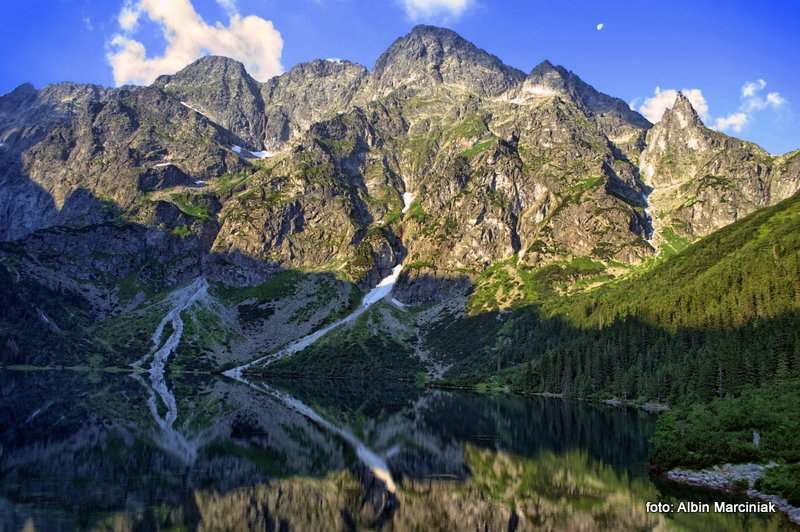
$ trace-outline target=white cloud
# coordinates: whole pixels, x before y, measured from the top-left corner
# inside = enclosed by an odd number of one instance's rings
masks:
[[[741,94],[743,98],[755,96],[754,95],[758,92],[762,90],[766,87],[766,82],[762,78],[752,82],[748,82],[743,85],[741,90]]]
[[[717,130],[724,131],[729,129],[735,132],[741,132],[746,124],[748,123],[749,119],[747,114],[743,112],[736,112],[724,117],[717,118],[712,127]]]
[[[678,91],[674,89],[662,89],[657,86],[653,96],[645,99],[638,110],[652,123],[660,121],[664,113],[673,106],[678,95]],[[697,113],[704,120],[708,118],[708,106],[705,98],[701,90],[696,88],[692,89],[682,89],[681,91],[690,102]],[[635,98],[631,103],[631,107],[640,100]]]
[[[119,26],[124,32],[134,32],[137,28],[141,10],[138,5],[134,5],[129,1],[124,4],[117,18]]]
[[[770,92],[763,98],[761,94],[767,86],[767,82],[763,79],[759,79],[745,83],[741,88],[741,103],[738,112],[733,113],[725,117],[718,118],[713,127],[718,130],[723,131],[731,130],[735,132],[741,132],[746,125],[751,122],[754,113],[762,111],[769,108],[776,110],[784,106],[788,102],[777,92]]]
[[[598,23],[596,26],[597,31],[602,31],[604,27],[604,23]]]
[[[229,15],[227,16],[232,16],[238,14],[238,8],[236,0],[216,0],[218,5]]]
[[[777,92],[770,92],[767,96],[766,100],[768,104],[774,107],[780,107],[784,105],[787,101]]]
[[[408,18],[414,21],[437,19],[452,19],[460,17],[467,9],[473,5],[474,0],[401,0],[404,9]]]
[[[93,31],[94,28],[93,23],[90,17],[83,17],[82,20],[83,24],[87,31]]]
[[[786,100],[777,92],[770,92],[764,98],[760,94],[766,87],[767,83],[762,78],[755,81],[746,83],[742,86],[741,93],[742,102],[741,106],[741,110],[750,113],[756,111],[761,111],[769,107],[778,108],[785,104]]]
[[[217,0],[229,15],[228,26],[218,23],[211,25],[205,22],[195,10],[190,0],[139,0],[124,4],[118,16],[118,21],[121,31],[112,37],[107,58],[112,68],[115,81],[118,85],[129,83],[148,84],[161,74],[174,73],[196,59],[206,54],[224,55],[243,62],[249,73],[259,80],[265,80],[284,71],[280,61],[283,44],[282,37],[270,21],[256,16],[241,17],[236,8],[236,2],[231,0]],[[162,55],[148,57],[145,45],[134,38],[141,15],[146,16],[159,27],[167,43]]]

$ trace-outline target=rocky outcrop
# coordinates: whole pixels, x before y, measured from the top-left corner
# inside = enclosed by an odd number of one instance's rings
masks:
[[[184,106],[158,88],[148,87],[106,90],[86,85],[65,84],[54,86],[32,93],[27,89],[20,89],[0,99],[0,108],[3,112],[0,134],[3,144],[0,154],[0,196],[5,200],[0,211],[0,239],[16,239],[36,229],[57,224],[82,224],[131,210],[147,191],[184,185],[243,168],[247,163],[229,148],[236,138],[230,132]],[[29,103],[14,112],[13,106],[20,98],[21,91]]]
[[[297,65],[284,74],[274,77],[263,83],[256,82],[246,71],[241,63],[224,57],[209,56],[199,59],[174,75],[159,77],[154,84],[182,101],[185,105],[231,131],[240,138],[243,145],[252,151],[277,151],[284,147],[286,143],[303,133],[315,122],[350,108],[352,100],[367,78],[368,72],[364,67],[344,60],[317,60]]]
[[[687,98],[680,93],[673,107],[666,111],[661,121],[649,130],[640,160],[641,178],[652,191],[649,197],[657,241],[663,240],[671,232],[691,239],[704,236],[762,207],[774,204],[794,194],[800,187],[800,159],[796,153],[780,157],[772,156],[754,144],[707,129]]]
[[[773,504],[776,509],[784,513],[793,523],[800,524],[800,508],[794,506],[784,499],[778,496],[760,492],[755,487],[756,482],[764,475],[765,470],[776,465],[772,463],[765,466],[757,464],[725,464],[702,470],[693,470],[677,468],[669,471],[666,475],[668,479],[678,483],[707,488],[715,490],[739,494],[744,494],[749,498]]]
[[[345,60],[327,59],[302,63],[294,67],[284,74],[271,79],[262,85],[261,91],[265,104],[265,123],[264,144],[267,150],[277,150],[309,129],[314,123],[351,108],[353,100],[366,81],[368,73],[365,67]]]
[[[534,68],[514,96],[518,98],[539,98],[557,95],[576,103],[594,121],[599,124],[603,132],[616,142],[624,145],[643,141],[643,132],[651,126],[645,118],[633,110],[622,100],[601,93],[585,82],[575,74],[561,66],[557,66],[545,60]]]

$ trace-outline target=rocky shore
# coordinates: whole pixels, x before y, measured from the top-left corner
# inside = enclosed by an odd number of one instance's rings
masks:
[[[794,506],[784,499],[776,495],[766,494],[755,489],[755,484],[768,468],[775,466],[774,462],[766,465],[752,464],[726,464],[702,470],[693,470],[677,468],[671,470],[665,475],[668,479],[679,483],[733,493],[741,492],[754,499],[773,504],[793,522],[800,525],[800,508]]]

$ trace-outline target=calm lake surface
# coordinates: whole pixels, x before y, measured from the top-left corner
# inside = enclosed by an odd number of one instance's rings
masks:
[[[646,514],[645,501],[721,501],[721,496],[650,480],[647,473],[648,439],[654,428],[654,418],[638,411],[544,398],[499,397],[432,390],[380,382],[238,381],[215,376],[174,375],[159,383],[147,375],[53,371],[0,371],[0,530],[503,530],[780,530],[789,526],[781,516],[702,514]]]

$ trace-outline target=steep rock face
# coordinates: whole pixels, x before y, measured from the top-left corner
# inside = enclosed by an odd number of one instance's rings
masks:
[[[297,65],[287,72],[262,83],[255,81],[240,62],[223,57],[207,56],[199,59],[174,75],[159,77],[154,84],[183,102],[188,107],[193,109],[234,133],[248,149],[255,151],[277,151],[304,132],[315,122],[350,108],[352,100],[369,74],[363,66],[341,60],[317,60]]]
[[[405,216],[403,235],[411,260],[445,269],[468,269],[478,272],[493,262],[518,254],[533,265],[567,255],[593,255],[636,263],[650,252],[642,238],[644,221],[641,205],[641,190],[634,166],[615,149],[598,125],[571,100],[554,95],[522,102],[501,99],[484,102],[443,103],[436,113],[427,106],[424,113],[406,105],[409,137],[398,156],[400,172],[416,201]]]
[[[557,66],[545,60],[534,68],[525,81],[521,88],[523,94],[546,96],[546,95],[559,94],[565,96],[578,104],[582,108],[595,116],[607,118],[610,123],[616,122],[641,129],[647,129],[652,125],[640,114],[630,109],[628,105],[623,100],[609,96],[598,91],[575,74],[561,66]]]
[[[283,75],[272,78],[262,85],[261,91],[265,104],[265,123],[264,144],[268,150],[279,150],[285,143],[303,133],[314,123],[350,108],[352,100],[363,85],[368,75],[366,68],[346,60],[317,60],[297,65]]]
[[[159,76],[154,85],[173,95],[190,107],[205,115],[210,119],[226,128],[241,138],[248,147],[259,151],[264,142],[265,116],[260,84],[247,73],[243,64],[228,58],[215,56],[206,56],[192,63],[174,75]]]
[[[653,190],[649,198],[657,240],[663,239],[665,230],[689,238],[701,237],[738,219],[759,208],[774,204],[800,190],[800,158],[795,153],[780,157],[774,157],[755,145],[706,128],[686,97],[681,94],[677,98],[675,104],[647,134],[646,148],[641,155],[640,166],[642,179]]]
[[[4,199],[0,214],[0,237],[7,239],[19,238],[33,230],[55,224],[85,223],[130,210],[145,191],[179,185],[190,186],[196,181],[241,168],[246,163],[228,148],[236,137],[156,88],[150,87],[104,90],[88,85],[61,84],[33,93],[23,88],[28,104],[12,111],[20,95],[18,90],[0,99],[0,138],[3,144],[0,154],[0,196]]]
[[[599,126],[603,133],[629,157],[636,157],[643,147],[645,132],[651,125],[644,117],[629,108],[628,104],[618,98],[614,98],[598,91],[575,74],[561,66],[557,66],[545,60],[534,68],[521,86],[517,88],[511,96],[517,101],[558,96],[573,102],[594,122]]]
[[[427,86],[443,84],[460,87],[480,95],[499,95],[524,79],[524,74],[520,71],[507,66],[498,58],[480,49],[450,30],[428,26],[416,26],[409,34],[396,40],[377,60],[369,87],[374,96],[381,97],[403,87],[418,90]]]
[[[387,210],[378,198],[399,203],[398,183],[394,173],[384,165],[377,151],[382,143],[381,128],[393,126],[390,119],[381,117],[382,106],[376,105],[365,111],[358,109],[314,125],[290,152],[280,156],[268,167],[254,174],[247,182],[246,189],[227,203],[220,214],[222,226],[213,247],[215,252],[238,252],[261,259],[299,268],[343,270],[357,281],[368,284],[389,271],[399,260],[400,246],[389,229],[384,230],[372,223]]]

